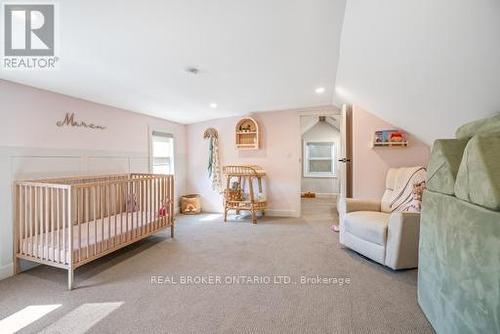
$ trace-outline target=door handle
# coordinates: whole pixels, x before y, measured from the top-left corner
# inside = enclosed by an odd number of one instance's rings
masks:
[[[351,159],[345,158],[341,158],[343,159],[339,159],[338,161],[344,163],[351,162]]]

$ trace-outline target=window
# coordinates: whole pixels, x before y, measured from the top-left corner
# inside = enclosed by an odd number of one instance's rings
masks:
[[[153,131],[152,138],[152,170],[153,174],[174,174],[174,139],[171,134]]]
[[[336,175],[335,170],[336,166],[335,162],[336,158],[335,146],[333,142],[310,142],[306,141],[304,144],[304,177],[335,177]]]

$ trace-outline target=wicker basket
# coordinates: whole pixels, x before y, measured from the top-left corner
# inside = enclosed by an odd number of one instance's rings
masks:
[[[188,195],[185,195],[181,197],[181,213],[186,214],[198,214],[201,212],[201,208],[200,195],[198,194],[192,194]]]
[[[243,194],[241,189],[239,188],[235,190],[231,189],[226,189],[225,192],[225,199],[228,201],[242,201],[243,199]]]

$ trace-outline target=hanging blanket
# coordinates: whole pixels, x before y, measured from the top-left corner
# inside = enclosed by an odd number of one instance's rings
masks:
[[[401,212],[405,211],[410,212],[420,212],[420,205],[422,193],[425,187],[426,173],[425,167],[411,167],[407,168],[399,168],[389,170],[386,183],[386,191],[382,199],[382,212]]]

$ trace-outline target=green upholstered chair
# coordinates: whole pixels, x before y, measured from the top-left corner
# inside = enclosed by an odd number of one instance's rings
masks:
[[[427,191],[424,193],[420,226],[418,293],[419,304],[433,326],[438,333],[500,333],[500,114],[491,118],[467,124],[457,130],[457,139],[439,140],[435,142],[428,170]]]

